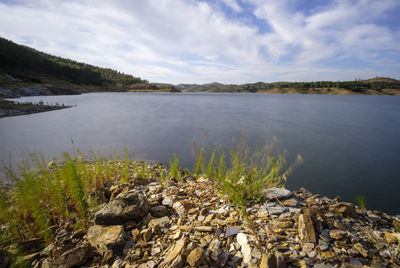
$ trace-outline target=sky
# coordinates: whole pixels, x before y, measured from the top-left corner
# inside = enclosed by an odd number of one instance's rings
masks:
[[[113,0],[24,0],[18,1],[0,0],[0,36],[47,53],[99,66],[112,68],[153,82],[180,83],[207,83],[211,82],[232,83],[268,82],[285,81],[350,80],[382,76],[400,79],[400,0]]]

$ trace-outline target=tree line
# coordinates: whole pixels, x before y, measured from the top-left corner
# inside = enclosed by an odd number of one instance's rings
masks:
[[[25,46],[20,45],[0,37],[0,70],[4,72],[13,73],[23,75],[43,76],[68,81],[76,84],[99,85],[107,84],[107,83],[116,85],[120,84],[124,86],[139,83],[149,83],[146,80],[108,68],[104,68],[91,65],[47,54]]]

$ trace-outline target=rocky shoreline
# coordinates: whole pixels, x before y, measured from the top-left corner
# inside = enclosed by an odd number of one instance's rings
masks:
[[[104,202],[97,211],[93,211],[93,221],[86,231],[75,231],[66,222],[52,228],[56,238],[45,248],[40,248],[40,240],[25,241],[23,246],[30,255],[23,257],[35,267],[183,267],[317,267],[321,268],[338,267],[400,267],[400,233],[396,232],[394,223],[400,219],[378,211],[363,210],[350,203],[341,202],[339,198],[332,199],[316,194],[312,194],[305,189],[294,191],[278,188],[271,188],[264,190],[265,201],[250,206],[245,210],[232,206],[226,197],[220,195],[213,181],[202,177],[197,179],[187,176],[180,181],[168,180],[161,185],[157,180],[135,177],[127,183],[114,185],[105,182],[101,198]]]
[[[42,104],[24,103],[19,103],[10,101],[2,100],[0,97],[0,118],[5,117],[23,115],[37,113],[69,108],[72,106],[58,105],[46,105]]]

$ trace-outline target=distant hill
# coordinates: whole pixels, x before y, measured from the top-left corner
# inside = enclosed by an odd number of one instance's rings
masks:
[[[373,79],[349,81],[326,81],[304,82],[281,82],[267,83],[261,82],[241,84],[239,85],[231,84],[211,83],[199,85],[195,84],[182,84],[176,85],[176,88],[186,92],[230,92],[275,93],[306,94],[360,94],[383,95],[400,95],[400,81],[395,79],[379,77]]]
[[[364,80],[359,80],[362,82],[370,82],[370,83],[374,82],[378,82],[393,83],[400,83],[400,81],[392,78],[380,77],[375,77],[377,78],[373,78]]]
[[[0,37],[0,73],[7,74],[17,82],[34,83],[53,82],[51,81],[62,82],[66,82],[70,84],[100,87],[103,86],[113,86],[121,88],[139,83],[147,83],[149,82],[137,77],[114,70],[95,66],[47,54],[26,46],[20,45]],[[7,83],[13,80],[0,80],[0,87]]]

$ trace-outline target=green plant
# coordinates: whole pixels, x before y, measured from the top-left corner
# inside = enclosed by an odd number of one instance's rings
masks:
[[[357,205],[362,209],[366,209],[367,207],[367,203],[366,199],[362,196],[358,196],[356,197]]]
[[[201,148],[198,154],[196,163],[193,171],[193,175],[197,178],[202,171],[203,173],[204,167],[204,160],[203,156],[204,150],[204,145],[201,145]]]
[[[170,168],[169,169],[169,178],[174,178],[179,179],[180,177],[179,156],[178,158],[176,154],[173,154],[173,160],[169,159]]]
[[[225,153],[223,150],[220,154],[218,164],[215,160],[216,156],[216,150],[213,150],[209,155],[208,163],[206,167],[206,172],[207,177],[215,181],[221,193],[225,195],[237,206],[245,207],[254,202],[260,201],[263,197],[262,192],[263,189],[274,186],[279,187],[283,186],[286,182],[287,178],[296,166],[302,162],[302,157],[299,155],[292,165],[287,167],[284,153],[279,152],[276,148],[279,140],[275,138],[258,149],[252,152],[247,145],[245,132],[241,137],[234,149],[230,151],[228,162],[228,168],[226,164]],[[193,172],[194,176],[198,176],[201,170],[204,170],[205,157],[204,146],[201,146]]]

